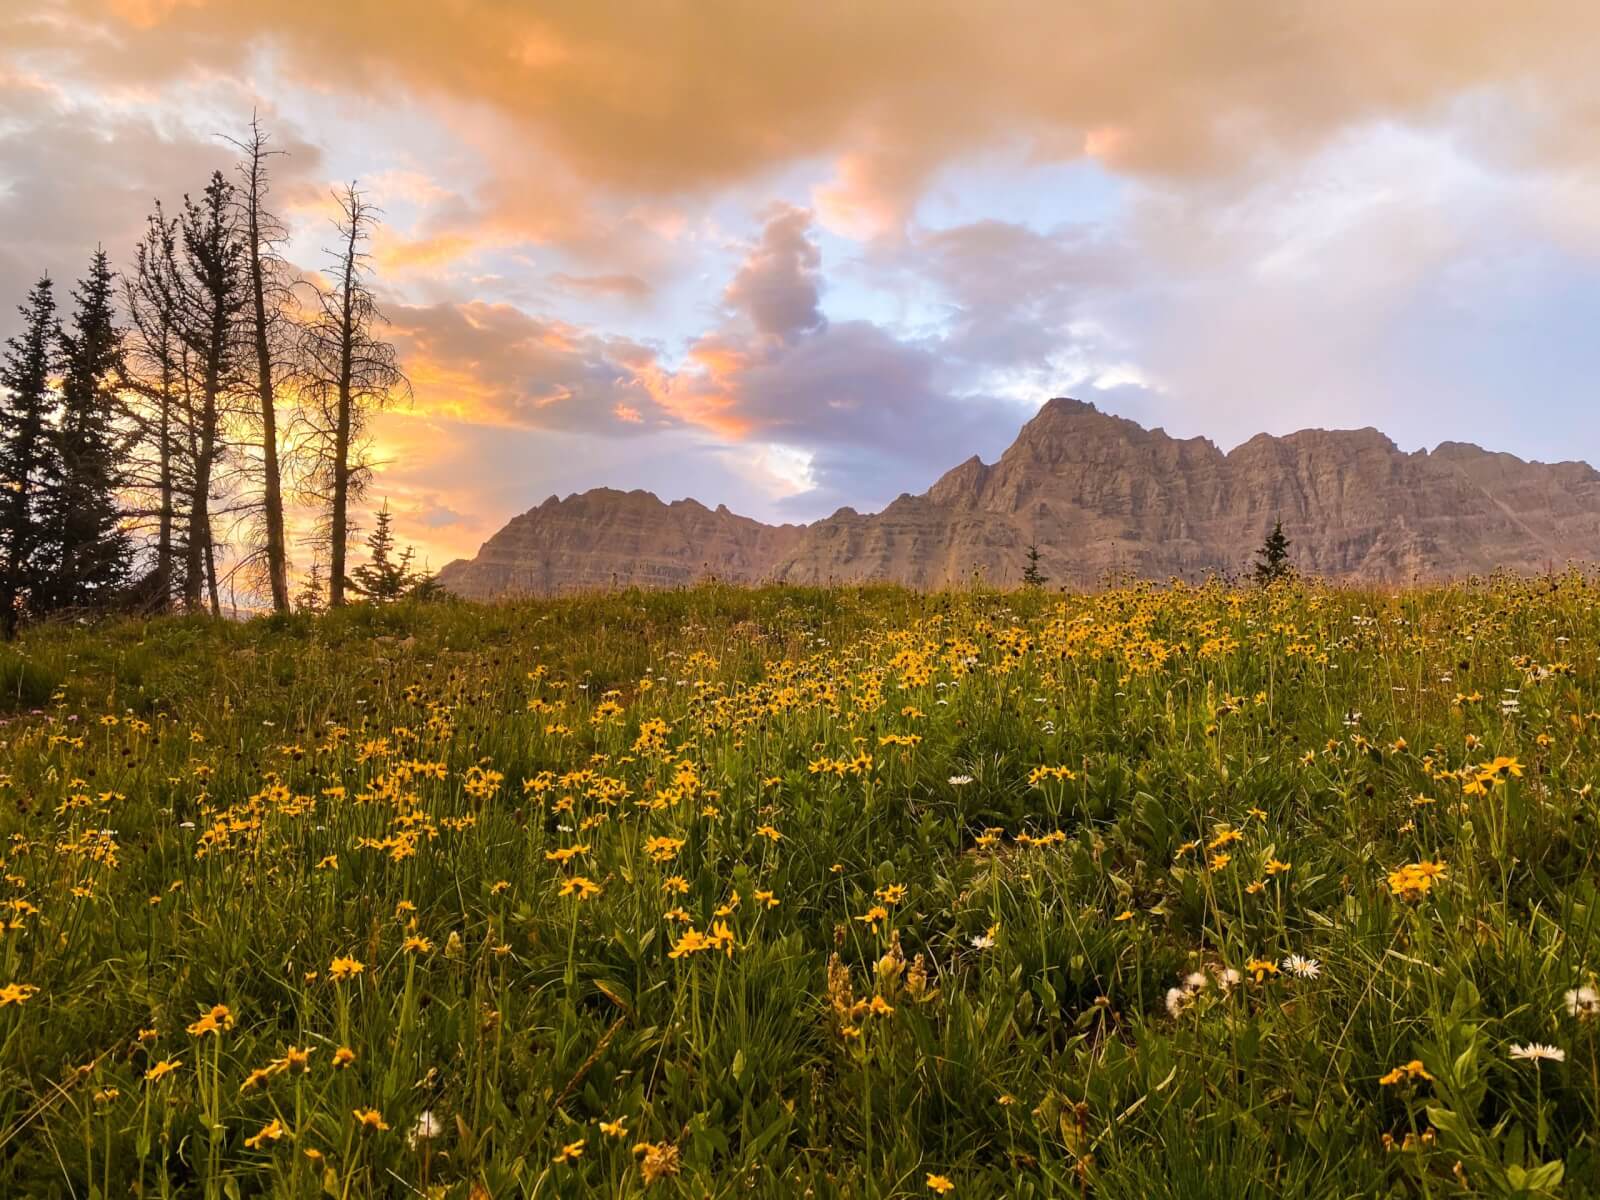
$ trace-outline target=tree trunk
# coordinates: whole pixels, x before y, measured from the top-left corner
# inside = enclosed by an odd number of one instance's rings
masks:
[[[331,560],[330,605],[339,606],[345,602],[345,586],[347,565],[346,546],[348,533],[349,453],[350,417],[347,389],[341,389],[335,440],[335,455],[331,520]]]
[[[191,613],[201,611],[205,573],[205,558],[209,549],[209,519],[204,494],[197,483],[189,516],[186,551],[185,610]]]
[[[275,611],[287,612],[290,606],[284,512],[281,489],[281,473],[277,440],[277,429],[269,350],[265,333],[258,328],[257,351],[259,364],[264,484],[263,489],[267,559],[272,600]],[[261,295],[257,282],[257,307],[258,321],[263,310]]]
[[[0,637],[9,642],[15,638],[18,625],[17,603],[19,598],[16,530],[19,524],[13,512],[7,512],[6,558],[0,566]],[[6,507],[13,509],[21,505],[21,492],[15,494],[12,505]]]
[[[263,499],[267,562],[273,609],[285,613],[290,607],[284,515],[277,432],[272,358],[268,335],[264,271],[262,261],[260,219],[260,195],[262,140],[259,131],[255,129],[255,136],[249,148],[247,226],[252,305],[254,310],[254,346],[257,362],[257,379],[261,418],[261,436],[263,459]]]
[[[156,573],[156,591],[161,611],[170,607],[172,596],[173,542],[175,514],[171,422],[172,393],[169,369],[164,363],[160,405],[158,453],[159,457],[159,514]]]
[[[202,574],[209,568],[213,614],[219,613],[214,566],[214,552],[209,511],[209,488],[217,431],[217,404],[221,383],[221,362],[226,332],[226,314],[219,308],[212,318],[212,335],[207,357],[201,401],[199,440],[194,467],[194,497],[190,515],[188,552],[190,576],[186,583],[186,602],[190,611],[199,610],[201,603]]]
[[[344,265],[340,339],[340,370],[338,382],[331,517],[331,556],[330,607],[342,606],[345,600],[346,560],[350,471],[349,458],[352,416],[352,388],[355,329],[354,296],[359,228],[359,220],[351,220]]]
[[[220,619],[220,609],[219,586],[216,568],[214,543],[210,523],[208,519],[205,531],[205,563],[211,613],[214,618]]]
[[[17,608],[21,595],[21,565],[26,556],[25,532],[28,527],[27,494],[25,485],[9,495],[10,501],[6,506],[4,536],[6,555],[0,578],[0,631],[6,642],[15,639],[19,623]]]

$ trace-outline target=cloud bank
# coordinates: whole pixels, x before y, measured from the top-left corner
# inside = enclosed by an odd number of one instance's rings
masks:
[[[331,185],[359,178],[386,212],[376,255],[395,338],[416,386],[416,405],[379,425],[392,462],[380,478],[441,558],[467,551],[506,516],[554,492],[605,483],[724,501],[760,516],[816,517],[843,503],[872,509],[973,452],[993,456],[1048,394],[1078,393],[1137,419],[1232,444],[1262,429],[1375,423],[1409,446],[1465,437],[1535,457],[1600,456],[1589,383],[1600,369],[1600,146],[1591,135],[1600,105],[1600,8],[1572,4],[1188,2],[1141,6],[888,0],[884,4],[552,3],[235,4],[212,0],[49,0],[0,12],[0,274],[12,302],[40,270],[70,278],[98,241],[124,260],[155,197],[173,203],[231,157],[221,140],[258,108],[286,151],[275,182],[299,266],[319,265]]]

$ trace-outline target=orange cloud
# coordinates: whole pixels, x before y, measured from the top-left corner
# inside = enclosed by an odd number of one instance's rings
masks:
[[[111,14],[137,28],[151,28],[169,19],[181,7],[202,5],[205,0],[107,0],[107,8]]]
[[[542,172],[492,207],[508,212],[539,205],[547,159],[576,179],[624,193],[661,196],[728,184],[803,158],[839,155],[839,179],[818,195],[827,219],[879,222],[899,189],[916,187],[930,167],[1001,139],[1030,139],[1074,154],[1116,129],[1116,164],[1124,170],[1167,174],[1229,171],[1271,150],[1312,148],[1346,125],[1378,117],[1430,119],[1460,93],[1503,86],[1535,92],[1544,125],[1535,140],[1551,152],[1595,156],[1589,118],[1600,89],[1586,56],[1573,50],[1600,37],[1600,5],[1442,5],[1424,0],[1359,0],[1310,6],[1262,0],[1115,6],[1006,0],[986,5],[887,0],[869,5],[753,4],[707,7],[695,0],[628,6],[565,0],[534,6],[487,0],[392,0],[376,20],[370,6],[295,0],[261,4],[160,0],[59,0],[48,20],[21,15],[0,26],[0,41],[71,53],[102,79],[160,78],[191,70],[226,71],[269,43],[288,69],[315,88],[379,96],[401,89],[476,116],[460,123],[516,131],[521,147],[496,163],[497,176],[515,178],[519,160],[540,160]],[[581,211],[581,188],[563,202]]]
[[[933,380],[937,360],[931,351],[862,321],[830,326],[820,308],[820,256],[809,211],[777,204],[724,290],[723,319],[690,342],[682,365],[669,365],[652,346],[527,313],[511,305],[480,302],[394,307],[394,331],[423,415],[499,426],[622,436],[673,428],[699,430],[727,443],[757,439],[802,446],[833,442],[855,445],[917,444],[919,437],[905,425],[920,404],[942,409],[947,400]],[[1081,282],[1093,255],[1078,258],[1014,227],[984,228],[950,244],[930,243],[924,251],[958,276],[981,275],[988,260],[1006,261],[1011,282],[1027,277],[1024,262],[1043,275],[1076,271],[1061,287]],[[1038,312],[1013,314],[1026,327],[1038,324]],[[972,348],[994,335],[981,330],[965,340]]]
[[[373,259],[380,271],[404,272],[414,270],[431,270],[448,265],[487,247],[484,239],[465,234],[451,234],[438,237],[407,238],[394,232],[390,227],[383,226],[374,240]]]
[[[813,189],[812,197],[818,218],[824,226],[840,234],[863,240],[898,229],[908,216],[928,175],[937,164],[938,151],[909,144],[893,147],[872,138],[866,147],[849,151],[836,160],[833,179]]]
[[[576,292],[615,297],[631,301],[641,301],[648,298],[653,292],[652,286],[637,275],[629,273],[618,273],[595,275],[576,275],[558,271],[550,276],[550,281],[566,289]]]
[[[1127,141],[1125,131],[1113,126],[1104,126],[1088,130],[1085,135],[1083,147],[1085,155],[1105,160],[1113,160],[1125,148]]]
[[[654,378],[661,374],[653,349],[625,338],[604,335],[563,322],[534,317],[509,304],[473,303],[391,307],[392,331],[416,395],[419,413],[484,424],[608,433],[657,427],[673,418],[652,401]],[[619,407],[635,414],[637,420],[619,419]]]

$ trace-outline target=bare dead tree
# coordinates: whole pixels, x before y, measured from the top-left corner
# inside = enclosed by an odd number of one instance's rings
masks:
[[[315,309],[302,332],[303,387],[311,426],[309,446],[312,461],[305,487],[309,498],[325,507],[329,568],[329,600],[332,607],[345,603],[350,504],[362,495],[372,470],[365,434],[371,415],[398,395],[410,396],[410,385],[398,363],[394,347],[378,334],[385,322],[370,287],[370,262],[365,246],[380,215],[353,183],[335,195],[341,209],[334,223],[339,236],[336,246],[328,250],[331,286],[317,288]]]
[[[122,388],[129,457],[129,490],[136,498],[129,515],[155,523],[154,566],[147,581],[148,605],[158,612],[170,607],[174,593],[175,533],[180,468],[184,365],[182,347],[169,301],[174,289],[169,279],[176,268],[177,220],[167,218],[158,202],[136,251],[134,270],[124,277],[124,302],[130,325]]]
[[[228,450],[224,423],[232,391],[239,385],[244,348],[242,315],[249,304],[248,249],[237,225],[234,190],[220,171],[214,173],[198,203],[186,195],[178,226],[181,250],[166,299],[174,316],[174,329],[186,349],[191,487],[188,510],[184,602],[191,611],[202,607],[201,582],[205,579],[213,615],[220,615],[214,528],[210,510],[214,471]]]
[[[287,266],[279,250],[288,233],[266,206],[269,183],[268,160],[284,152],[268,149],[269,138],[253,115],[248,138],[228,139],[244,156],[238,166],[241,184],[234,196],[248,270],[248,299],[246,319],[255,369],[256,420],[260,455],[260,512],[267,579],[274,611],[289,611],[290,603],[277,395],[279,364],[287,338],[287,318],[292,299]]]

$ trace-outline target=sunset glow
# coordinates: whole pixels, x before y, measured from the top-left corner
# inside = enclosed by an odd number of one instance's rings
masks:
[[[1437,0],[0,0],[0,1197],[338,1200],[819,1200],[1600,1199],[1600,201],[1600,3]]]
[[[551,495],[605,485],[697,498],[768,520],[812,520],[844,504],[871,511],[975,452],[991,459],[1046,397],[1072,394],[1139,421],[1230,446],[1261,430],[1377,424],[1408,450],[1458,437],[1541,459],[1600,456],[1589,391],[1600,369],[1600,287],[1600,163],[1589,122],[1600,88],[1580,47],[1600,16],[1581,8],[1356,4],[1293,6],[1236,3],[1108,10],[1076,5],[436,5],[227,4],[208,0],[43,0],[0,15],[0,335],[14,332],[13,306],[41,271],[70,281],[97,241],[124,268],[150,206],[198,190],[254,110],[275,137],[274,191],[297,267],[318,269],[334,185],[357,179],[384,212],[372,250],[380,296],[416,397],[378,422],[385,460],[369,499],[392,503],[401,532],[434,566],[470,552],[509,517]]]

